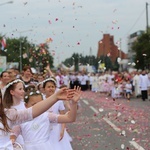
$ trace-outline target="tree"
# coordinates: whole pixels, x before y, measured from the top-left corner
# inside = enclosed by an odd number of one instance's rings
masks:
[[[20,62],[20,48],[22,52],[21,58],[22,56],[22,66],[29,65],[35,68],[40,66],[41,68],[45,67],[48,63],[53,67],[53,59],[52,55],[48,52],[49,47],[47,43],[44,43],[37,45],[34,44],[29,42],[27,39],[27,37],[22,37],[18,38],[6,38],[7,44],[7,46],[5,50],[4,51],[0,50],[0,54],[7,57],[7,62]],[[2,39],[2,36],[0,36],[0,39]]]
[[[47,43],[44,43],[40,44],[31,48],[29,51],[30,56],[31,60],[32,64],[33,62],[34,67],[39,67],[42,72],[45,66],[46,68],[47,64],[49,64],[51,64],[49,65],[53,68],[54,67],[53,64],[53,58],[51,54],[49,53],[48,48],[48,47]]]
[[[102,61],[100,62],[105,64],[106,71],[107,70],[113,70],[114,68],[113,69],[113,64],[109,56],[105,55],[107,56],[101,55],[99,59],[100,60]]]
[[[136,67],[138,69],[150,69],[150,34],[148,33],[143,33],[142,35],[138,37],[137,41],[135,42],[134,43],[132,47],[132,50],[136,53],[135,57]]]
[[[106,70],[112,70],[112,66],[113,68],[112,63],[112,62],[110,58],[111,57],[105,56],[105,64]]]
[[[83,58],[82,54],[74,53],[73,53],[71,57],[66,59],[63,63],[67,66],[69,67],[73,65],[74,63],[75,67],[75,71],[79,71],[79,66],[82,65],[89,65],[94,66],[97,71],[98,69],[99,62],[101,59],[101,63],[104,63],[106,68],[106,70],[113,70],[113,65],[111,60],[110,57],[106,56],[100,56],[100,58],[95,57],[94,55],[90,56],[84,56]]]

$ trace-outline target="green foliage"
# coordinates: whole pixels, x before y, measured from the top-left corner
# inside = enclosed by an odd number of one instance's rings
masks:
[[[118,57],[117,59],[116,57],[115,63],[113,65],[113,69],[114,71],[118,71],[119,69]]]
[[[112,67],[112,62],[110,58],[111,57],[105,56],[105,64],[106,70],[112,70],[113,66]]]
[[[82,56],[82,54],[74,53],[73,54],[70,58],[67,58],[63,63],[67,66],[69,67],[73,65],[74,63],[75,65],[75,71],[78,71],[79,70],[79,66],[82,65],[89,65],[87,64],[94,66],[95,66],[96,70],[98,70],[98,62],[101,60],[104,64],[105,62],[106,70],[107,70],[111,69],[112,71],[113,66],[111,61],[109,57],[105,56],[101,56],[100,58],[95,57],[94,55],[90,56]]]
[[[0,50],[0,55],[5,56],[7,56],[7,62],[18,62],[20,65],[20,49],[22,53],[21,55],[22,59],[22,67],[24,67],[26,65],[30,65],[30,66],[35,68],[40,66],[41,67],[43,68],[44,67],[49,63],[52,69],[53,65],[53,59],[52,55],[48,52],[49,47],[47,43],[45,43],[37,45],[34,44],[29,42],[27,39],[27,37],[21,37],[19,38],[6,38],[7,45],[4,51]],[[2,36],[0,36],[0,39],[2,39]]]
[[[32,59],[32,65],[33,63],[35,67],[40,67],[42,71],[43,69],[43,68],[47,66],[47,64],[50,64],[51,67],[53,67],[53,58],[50,54],[48,50],[48,45],[45,43],[32,47],[29,51],[29,53],[31,58],[30,62]]]
[[[142,35],[138,37],[137,41],[135,42],[134,43],[132,47],[132,50],[136,53],[135,57],[136,67],[138,69],[150,69],[150,34],[148,33],[143,33]]]

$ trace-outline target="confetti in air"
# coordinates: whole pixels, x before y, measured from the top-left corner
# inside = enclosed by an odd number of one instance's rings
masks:
[[[105,111],[101,108],[98,110],[101,112]]]

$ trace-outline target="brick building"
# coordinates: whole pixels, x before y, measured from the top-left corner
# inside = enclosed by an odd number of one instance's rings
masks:
[[[127,55],[123,52],[118,49],[118,45],[117,47],[114,43],[114,37],[109,34],[103,34],[103,39],[98,42],[98,51],[97,56],[99,59],[101,55],[102,56],[110,55],[110,58],[113,63],[115,62],[117,57],[120,57],[122,59],[126,59],[127,57]]]

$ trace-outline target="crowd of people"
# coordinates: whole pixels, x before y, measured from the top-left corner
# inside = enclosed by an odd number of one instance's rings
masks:
[[[130,101],[131,97],[141,97],[144,102],[146,99],[150,99],[150,89],[150,72],[149,72],[145,70],[137,70],[139,71],[127,72],[128,71],[121,72],[111,71],[107,71],[100,73],[95,73],[75,72],[69,73],[67,74],[63,72],[59,72],[56,74],[57,86],[58,87],[62,85],[60,84],[64,84],[69,87],[72,88],[75,86],[80,86],[82,91],[91,90],[89,91],[105,94],[106,96],[110,96],[114,99],[119,98],[124,98]]]
[[[113,100],[122,97],[129,101],[133,97],[140,97],[144,101],[148,99],[150,95],[150,73],[144,70],[142,71],[135,71],[130,73],[126,71],[122,72],[108,71],[100,73],[96,73],[74,72],[69,73],[64,71],[60,71],[52,72],[48,64],[43,73],[32,73],[32,70],[29,65],[24,67],[21,73],[16,69],[12,68],[2,72],[0,76],[0,100],[0,149],[4,149],[13,150],[14,143],[18,142],[23,147],[27,150],[40,149],[46,150],[50,149],[57,150],[72,150],[71,143],[72,139],[68,132],[67,133],[66,123],[70,123],[75,121],[78,106],[80,105],[79,100],[81,95],[81,91],[89,91],[104,94],[107,96],[111,96]],[[66,101],[66,99],[71,99],[71,101]]]
[[[3,149],[11,150],[15,149],[18,145],[27,150],[39,149],[48,150],[72,150],[71,142],[72,140],[66,129],[66,123],[71,123],[76,120],[77,108],[77,104],[79,100],[81,95],[81,91],[79,85],[78,87],[74,86],[74,89],[70,89],[64,85],[58,88],[57,85],[57,81],[54,75],[50,75],[50,70],[48,67],[48,74],[44,75],[39,74],[38,76],[33,74],[31,68],[27,65],[23,70],[23,74],[19,74],[18,70],[12,68],[5,71],[1,73],[0,92],[0,149],[5,150]]]
[[[136,97],[141,97],[144,102],[146,99],[150,99],[149,95],[150,97],[150,74],[148,71],[144,70],[138,70],[140,71],[136,71],[130,72],[130,73],[126,71],[122,72],[107,72],[100,74],[91,74],[89,78],[89,83],[91,91],[96,92],[103,93],[107,95],[107,96],[111,96],[114,99],[119,98],[123,98],[128,100],[129,102],[132,97],[138,98]]]

